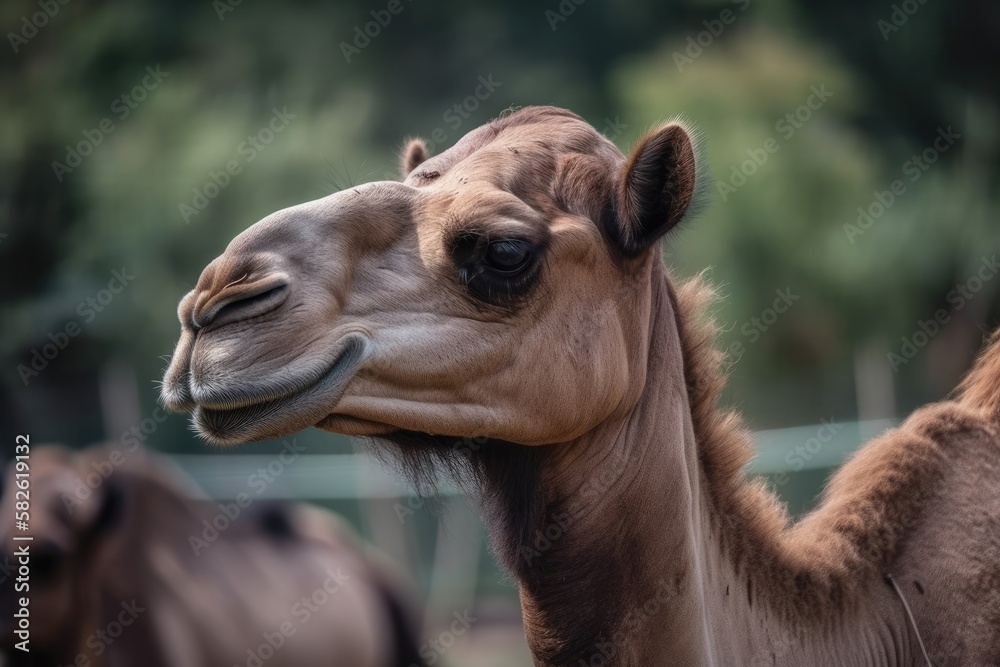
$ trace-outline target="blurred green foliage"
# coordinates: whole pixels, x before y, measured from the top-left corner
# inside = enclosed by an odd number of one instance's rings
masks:
[[[743,406],[755,426],[776,426],[855,416],[855,356],[869,348],[880,364],[940,308],[952,309],[946,295],[1000,248],[997,6],[984,1],[926,2],[885,38],[879,21],[891,20],[893,4],[854,1],[827,6],[777,1],[647,3],[498,1],[427,3],[404,0],[367,42],[357,36],[388,3],[266,3],[174,2],[81,2],[70,0],[26,41],[10,37],[0,64],[0,174],[0,239],[2,421],[13,429],[78,445],[108,436],[99,411],[97,377],[111,363],[127,363],[139,379],[142,415],[155,409],[157,381],[177,334],[175,305],[231,237],[268,213],[361,181],[393,177],[398,147],[406,135],[432,136],[439,151],[510,106],[553,104],[576,110],[624,148],[652,123],[679,114],[699,128],[714,181],[706,189],[704,213],[666,244],[677,275],[692,275],[707,266],[726,297],[716,311],[727,328],[723,343],[735,351],[731,397]],[[947,393],[974,355],[984,331],[998,324],[1000,279],[989,281],[919,354],[893,374],[900,412]],[[962,136],[860,235],[844,230],[904,173],[904,165],[949,127]],[[71,321],[82,329],[26,386],[18,369]],[[124,267],[137,277],[89,322],[77,308],[108,286],[112,271]],[[11,0],[0,9],[0,27],[20,37],[43,3]],[[177,416],[155,438],[159,448],[195,451],[201,446]],[[774,302],[776,290],[790,290],[798,299],[764,331],[754,323]],[[71,172],[56,174],[53,162],[67,164],[67,149],[90,139],[101,139]],[[250,148],[277,110],[295,117],[261,149]],[[167,73],[135,103],[121,100],[147,77],[147,67]],[[801,120],[788,121],[819,88],[833,93]],[[759,163],[735,191],[720,191],[755,154]],[[486,99],[468,103],[483,76],[500,83]],[[222,188],[220,175],[232,161],[240,168]],[[207,205],[194,216],[181,210],[202,201]],[[765,144],[779,147],[759,162]]]

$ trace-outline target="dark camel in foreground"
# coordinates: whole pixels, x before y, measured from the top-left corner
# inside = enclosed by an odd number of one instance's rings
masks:
[[[4,618],[0,622],[0,664],[9,667],[410,667],[421,664],[412,632],[410,608],[390,572],[331,514],[305,505],[275,503],[258,499],[240,504],[192,499],[165,462],[142,450],[124,454],[121,450],[95,447],[76,454],[60,447],[37,447],[30,454],[31,542],[13,542],[15,480],[9,469],[2,504],[2,554],[15,569],[19,566],[18,546],[29,545],[29,591],[14,593],[12,575],[2,585]],[[16,597],[29,596],[30,629],[29,654],[15,649],[10,626]]]
[[[174,411],[191,411],[199,433],[217,445],[278,437],[310,427],[374,439],[374,450],[395,460],[418,481],[442,467],[462,480],[481,501],[496,556],[518,581],[527,640],[537,665],[923,665],[922,641],[935,665],[1000,665],[1000,339],[994,337],[953,399],[919,409],[904,424],[866,444],[832,479],[817,510],[793,524],[773,494],[743,473],[753,447],[739,416],[716,406],[724,380],[711,326],[703,317],[709,291],[697,280],[675,285],[662,262],[657,241],[689,213],[701,176],[690,132],[675,122],[649,131],[626,156],[578,116],[556,108],[527,108],[475,129],[444,153],[428,158],[420,141],[410,142],[403,155],[404,182],[374,182],[274,213],[236,237],[180,304],[181,333],[161,396]],[[455,445],[475,436],[474,447]]]

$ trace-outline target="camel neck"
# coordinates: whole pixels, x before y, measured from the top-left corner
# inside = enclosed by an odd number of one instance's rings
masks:
[[[655,265],[647,300],[637,299],[637,309],[649,314],[641,329],[647,332],[646,366],[633,406],[572,442],[550,447],[522,447],[518,467],[507,466],[503,488],[521,490],[494,507],[506,523],[491,526],[498,554],[518,580],[527,639],[537,665],[584,667],[744,664],[750,655],[768,664],[909,664],[916,645],[899,600],[882,579],[901,543],[901,533],[880,529],[881,525],[912,526],[941,478],[941,453],[930,438],[905,431],[887,434],[838,474],[832,485],[850,485],[840,500],[828,502],[792,528],[776,498],[760,485],[747,482],[743,470],[753,446],[737,418],[715,407],[722,380],[708,369],[718,358],[689,320],[692,292],[674,293],[660,265]],[[852,480],[901,474],[910,482],[890,492]],[[902,463],[894,453],[903,447],[911,456]]]
[[[515,570],[519,579],[527,638],[538,665],[600,665],[712,664],[703,585],[714,578],[705,568],[720,559],[704,557],[709,537],[707,506],[702,496],[699,465],[670,289],[660,268],[655,266],[649,299],[649,348],[644,383],[637,403],[627,414],[608,421],[575,441],[552,449],[541,471],[539,492],[545,499],[521,548]]]

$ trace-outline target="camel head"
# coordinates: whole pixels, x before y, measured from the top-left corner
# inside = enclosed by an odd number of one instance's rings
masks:
[[[32,447],[30,463],[31,481],[30,542],[15,541],[12,537],[21,534],[15,526],[15,507],[17,499],[16,462],[9,463],[3,479],[3,494],[0,506],[4,513],[0,529],[3,547],[0,554],[16,571],[19,564],[19,548],[27,544],[30,554],[30,609],[32,646],[50,647],[75,640],[76,629],[89,610],[84,603],[83,592],[99,585],[93,580],[91,569],[95,560],[120,527],[125,508],[122,489],[113,476],[106,479],[97,468],[84,466],[81,459],[62,446]],[[3,583],[3,634],[9,634],[15,599],[25,594],[15,592],[13,575]]]
[[[274,213],[240,233],[206,269],[178,307],[181,335],[165,378],[161,398],[169,409],[192,412],[197,431],[212,443],[231,444],[283,436],[312,426],[349,435],[380,436],[401,432],[496,439],[530,445],[568,441],[636,403],[644,382],[650,331],[650,284],[660,262],[657,240],[682,220],[696,195],[696,152],[690,133],[679,123],[662,124],[641,138],[627,157],[583,119],[562,109],[530,106],[471,131],[449,150],[430,158],[419,139],[408,143],[401,160],[405,180],[368,183]]]

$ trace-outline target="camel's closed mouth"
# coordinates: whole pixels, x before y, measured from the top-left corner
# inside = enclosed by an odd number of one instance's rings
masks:
[[[367,354],[369,348],[368,339],[359,334],[349,334],[343,341],[344,347],[326,373],[316,381],[295,392],[253,404],[229,409],[219,409],[196,404],[193,411],[193,422],[199,433],[214,444],[229,445],[277,437],[287,432],[289,415],[293,415],[306,426],[317,423],[328,415],[348,386]]]

